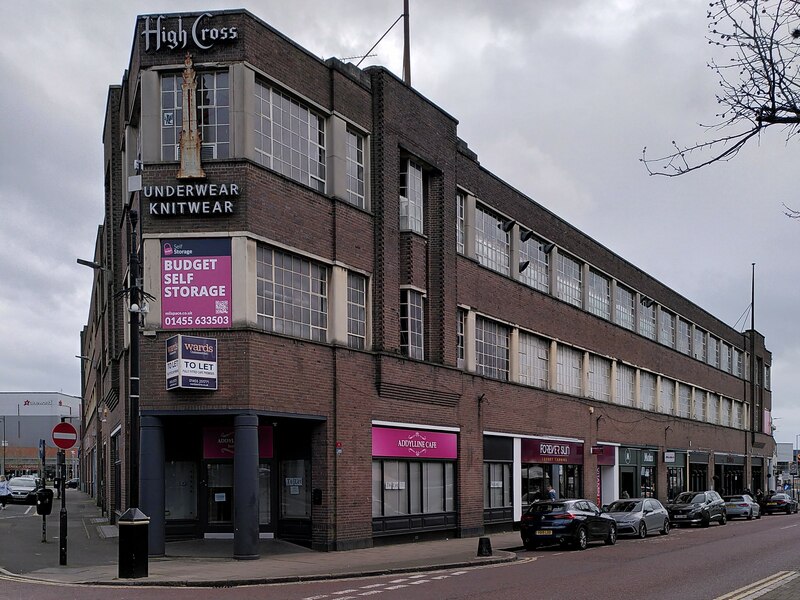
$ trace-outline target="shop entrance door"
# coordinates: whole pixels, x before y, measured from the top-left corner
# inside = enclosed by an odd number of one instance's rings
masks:
[[[311,537],[311,461],[307,459],[289,459],[280,461],[279,482],[280,510],[278,528],[279,537],[300,543],[310,543]]]
[[[626,466],[620,468],[620,497],[623,497],[627,491],[628,497],[634,498],[638,496],[637,487],[637,467]]]
[[[233,481],[233,461],[223,462],[206,462],[206,495],[205,507],[207,531],[232,531],[233,521],[234,492]]]

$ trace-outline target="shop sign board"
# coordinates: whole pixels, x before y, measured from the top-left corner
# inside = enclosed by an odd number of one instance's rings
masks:
[[[457,456],[457,435],[453,433],[437,432],[424,430],[372,427],[372,455],[381,457],[451,459],[455,460]]]
[[[522,439],[521,444],[521,459],[523,463],[583,464],[583,443],[554,440],[534,439]]]
[[[179,15],[175,17],[162,15],[142,17],[143,26],[141,35],[144,39],[145,52],[168,50],[183,50],[190,46],[202,50],[208,50],[218,43],[233,42],[239,38],[239,26],[218,26],[212,21],[214,17],[213,13],[206,12],[199,15]]]
[[[166,339],[166,389],[192,389],[217,390],[217,340],[213,338],[207,338],[184,335],[177,335]]]
[[[167,329],[196,328],[229,328],[231,324],[232,285],[231,238],[206,238],[190,239],[161,239],[161,274],[162,284],[161,311],[162,328]]]
[[[667,463],[675,463],[676,456],[674,451],[665,451],[664,454],[664,462]]]
[[[203,459],[232,459],[235,453],[235,427],[204,427],[203,432]],[[264,425],[258,427],[259,459],[273,458],[273,426]]]

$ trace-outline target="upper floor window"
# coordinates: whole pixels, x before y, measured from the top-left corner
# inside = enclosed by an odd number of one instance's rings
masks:
[[[510,333],[508,327],[494,321],[478,316],[476,320],[476,369],[479,374],[502,380],[509,380],[509,359]]]
[[[733,374],[741,378],[744,376],[744,353],[740,350],[738,348],[734,348],[734,370]]]
[[[656,308],[656,304],[651,301],[641,303],[641,306],[639,310],[639,333],[649,339],[656,340],[657,333],[656,320],[657,311]]]
[[[707,360],[708,364],[715,367],[719,367],[719,340],[710,335],[708,345],[708,353]]]
[[[423,294],[415,290],[403,289],[401,293],[400,320],[401,351],[408,357],[420,360],[424,360],[424,317]]]
[[[347,163],[346,167],[347,175],[347,201],[361,208],[365,208],[365,183],[364,136],[348,129],[346,134],[347,158]]]
[[[764,365],[764,386],[766,390],[771,390],[771,369],[769,365]]]
[[[590,269],[588,276],[587,289],[588,299],[587,297],[588,304],[587,309],[589,312],[605,319],[610,319],[610,291],[611,287],[609,279],[593,269]]]
[[[549,342],[542,338],[520,331],[519,340],[519,365],[520,383],[547,389],[548,385],[549,361]]]
[[[699,360],[703,361],[707,361],[707,335],[705,331],[695,326],[694,333],[694,342],[693,347],[694,357]]]
[[[459,307],[457,315],[457,365],[460,369],[465,367],[466,329],[467,312]]]
[[[722,341],[720,345],[720,369],[724,371],[730,371],[730,353],[731,349],[730,345],[723,341]]]
[[[732,426],[736,428],[740,429],[744,428],[745,419],[744,418],[744,402],[733,401],[734,412],[733,417],[733,422]]]
[[[691,343],[692,339],[691,334],[691,324],[687,321],[679,317],[678,316],[677,347],[678,351],[685,354],[691,354]]]
[[[491,269],[506,275],[510,275],[510,234],[502,229],[503,222],[500,218],[489,212],[480,206],[476,206],[475,215],[475,249],[476,257],[479,263]]]
[[[588,397],[608,402],[611,400],[611,363],[608,359],[594,355],[590,355],[589,360],[588,379],[589,390]]]
[[[547,244],[541,240],[533,237],[531,232],[521,232],[520,255],[520,262],[529,262],[527,268],[520,273],[520,280],[524,283],[536,289],[545,293],[549,293],[549,279],[550,275],[549,252],[547,252]]]
[[[257,160],[262,164],[296,181],[308,185],[321,192],[325,192],[326,172],[326,154],[325,119],[289,96],[263,83],[256,81],[255,88],[255,148]]]
[[[658,341],[663,344],[673,348],[675,347],[675,315],[664,309],[661,309],[659,317],[659,334]]]
[[[635,294],[630,290],[618,284],[615,290],[615,318],[617,324],[627,329],[631,330],[635,330]]]
[[[661,378],[660,397],[660,412],[667,414],[675,414],[674,402],[675,394],[675,381],[665,378]]]
[[[678,385],[679,398],[678,407],[678,416],[686,418],[691,417],[690,412],[692,388],[686,384],[680,383]]]
[[[640,400],[642,409],[651,411],[655,410],[656,405],[657,385],[657,378],[655,374],[644,371],[640,371]]]
[[[348,272],[348,295],[347,299],[348,319],[348,346],[352,348],[363,349],[366,347],[366,277],[352,272]]]
[[[557,351],[557,379],[556,386],[558,391],[578,396],[582,395],[582,368],[583,352],[567,346],[559,345]]]
[[[714,424],[718,424],[718,417],[719,395],[712,393],[708,393],[707,412],[708,422]]]
[[[456,219],[456,228],[457,252],[463,254],[465,251],[465,222],[466,200],[465,194],[461,192],[457,192],[456,197],[457,212]]]
[[[730,426],[731,406],[732,400],[722,396],[720,404],[720,425]]]
[[[706,391],[695,388],[694,392],[693,413],[693,418],[699,421],[706,421]]]
[[[197,125],[201,138],[201,155],[203,159],[230,158],[230,95],[228,70],[198,73],[196,98],[197,116]],[[180,136],[182,128],[183,112],[182,73],[161,75],[161,152],[162,160],[180,160]]]
[[[267,331],[318,341],[326,341],[328,311],[327,268],[303,258],[264,246],[259,246],[257,254],[257,313],[259,326]]]
[[[557,257],[557,297],[575,306],[579,307],[583,307],[582,295],[583,291],[582,282],[582,265],[576,260],[560,252]]]
[[[633,406],[635,402],[635,378],[636,370],[632,367],[622,364],[617,364],[617,379],[616,402],[624,406]]]
[[[404,230],[410,230],[419,234],[423,234],[423,219],[424,199],[423,176],[422,166],[409,159],[404,161],[400,176],[400,228]]]

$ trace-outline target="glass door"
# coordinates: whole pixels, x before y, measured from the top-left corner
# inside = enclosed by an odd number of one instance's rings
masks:
[[[233,510],[233,462],[207,463],[207,521],[209,525],[227,525],[232,524]]]

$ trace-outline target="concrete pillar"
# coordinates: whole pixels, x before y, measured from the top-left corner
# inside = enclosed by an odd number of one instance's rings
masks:
[[[237,415],[234,420],[235,433],[234,456],[234,558],[244,560],[259,558],[259,531],[258,464],[259,460],[258,447],[258,417],[254,415]]]
[[[142,415],[140,423],[140,455],[141,459],[140,472],[140,510],[150,518],[148,545],[148,556],[165,556],[165,460],[164,435],[162,419],[158,417]]]

